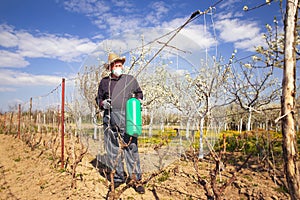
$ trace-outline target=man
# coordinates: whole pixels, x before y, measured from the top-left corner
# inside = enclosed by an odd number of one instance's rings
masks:
[[[125,182],[123,159],[124,157],[129,177],[135,183],[133,187],[137,192],[143,194],[145,191],[144,187],[140,184],[141,178],[140,160],[138,150],[137,137],[134,137],[127,134],[125,125],[126,121],[125,116],[125,108],[127,100],[132,97],[142,100],[143,94],[141,89],[136,79],[132,75],[123,74],[123,65],[125,62],[125,57],[120,57],[114,53],[110,53],[108,56],[108,62],[105,66],[110,72],[109,76],[103,78],[100,82],[98,89],[97,102],[100,109],[104,110],[103,118],[104,130],[104,137],[105,147],[109,159],[108,164],[115,172],[113,179],[115,188]]]

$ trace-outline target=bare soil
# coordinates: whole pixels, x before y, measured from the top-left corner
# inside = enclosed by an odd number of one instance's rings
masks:
[[[42,150],[42,148],[36,148],[33,150],[21,140],[10,135],[0,134],[0,199],[53,199],[57,200],[62,199],[105,199],[109,197],[109,183],[103,175],[103,169],[95,167],[95,157],[87,153],[77,167],[76,183],[76,187],[71,188],[72,180],[72,176],[70,170],[61,170],[59,165],[54,165],[51,156],[51,152]],[[137,194],[132,187],[128,187],[125,183],[115,190],[115,195],[122,199],[208,199],[203,186],[199,183],[193,162],[185,160],[179,160],[167,166],[164,170],[156,174],[150,173],[143,176],[144,185],[146,190],[145,194]],[[249,161],[239,173],[235,173],[236,179],[224,189],[222,199],[290,199],[284,188],[285,179],[281,170],[275,170],[258,163],[254,159]],[[207,181],[207,186],[210,187],[210,171],[215,167],[215,163],[211,160],[205,159],[198,163],[199,167],[198,174]],[[220,187],[232,177],[237,167],[228,164],[223,166],[217,176],[217,185]]]

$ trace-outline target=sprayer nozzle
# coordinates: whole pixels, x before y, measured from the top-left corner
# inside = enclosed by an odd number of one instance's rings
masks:
[[[201,13],[198,9],[196,12],[195,10],[194,14],[193,12],[190,18],[191,19],[192,19],[196,16]]]

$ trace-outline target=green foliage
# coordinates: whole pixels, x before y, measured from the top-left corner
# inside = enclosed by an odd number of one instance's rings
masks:
[[[65,168],[61,168],[57,171],[60,173],[62,173],[66,172],[66,169]]]
[[[243,178],[244,178],[251,182],[253,181],[253,177],[249,175],[244,175]]]
[[[51,155],[50,157],[49,155],[48,160],[54,161],[54,159]]]
[[[21,158],[19,157],[13,160],[16,162],[20,162],[21,160]]]
[[[169,178],[170,174],[170,172],[164,171],[158,179],[159,182],[163,182],[167,180]]]
[[[226,145],[226,151],[233,152],[243,152],[248,154],[250,153],[257,154],[261,154],[263,150],[264,151],[272,151],[274,155],[281,155],[282,149],[282,137],[281,133],[276,132],[272,131],[267,131],[258,129],[258,130],[249,131],[245,131],[241,133],[237,131],[225,131],[220,134],[219,146],[216,146],[219,150],[224,147],[223,140],[223,136],[225,137]]]
[[[140,144],[161,144],[165,145],[171,141],[171,138],[176,136],[176,134],[175,130],[171,129],[172,128],[168,128],[163,130],[157,130],[159,129],[152,130],[152,136],[150,137],[143,137],[141,136],[139,140]],[[143,130],[143,135],[149,135],[148,130]]]
[[[287,188],[283,185],[281,186],[280,186],[277,188],[275,188],[275,191],[282,193],[284,193],[288,194],[289,193]]]
[[[156,135],[152,137],[145,137],[140,140],[140,143],[147,144],[160,144],[162,142],[162,138],[160,136]],[[164,141],[163,144],[167,144],[167,141]]]

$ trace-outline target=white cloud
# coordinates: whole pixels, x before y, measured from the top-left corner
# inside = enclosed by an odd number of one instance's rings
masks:
[[[254,22],[243,20],[234,19],[230,20],[231,19],[224,19],[226,20],[221,20],[216,22],[216,28],[219,32],[220,33],[219,37],[225,42],[230,42],[234,43],[234,46],[238,48],[242,48],[248,50],[252,49],[254,51],[253,47],[262,44],[260,28],[258,28],[258,24]]]
[[[33,58],[38,57],[51,58],[55,58],[65,62],[79,61],[78,58],[79,57],[86,54],[90,52],[96,48],[96,44],[92,42],[88,39],[79,39],[72,37],[59,37],[55,35],[45,34],[37,37],[28,33],[17,33],[18,37],[20,38],[19,45],[19,49],[20,53],[24,56]]]
[[[34,35],[30,33],[23,30],[22,31],[14,30],[12,26],[4,25],[0,25],[0,46],[5,47],[0,52],[1,59],[0,60],[0,67],[24,67],[30,64],[25,58],[52,58],[67,62],[81,61],[83,57],[90,52],[92,52],[98,45],[86,38],[80,39],[76,37],[68,36],[59,36],[52,34],[43,34],[41,33]]]
[[[74,12],[83,13],[87,15],[88,16],[98,15],[100,16],[104,13],[108,11],[109,11],[110,7],[105,1],[86,0],[83,1],[81,0],[69,0],[64,2],[65,9]]]
[[[255,23],[252,23],[248,21],[243,21],[235,19],[231,20],[227,19],[216,22],[216,27],[220,32],[220,37],[226,42],[234,42],[240,40],[252,38],[258,35],[259,31],[259,29]]]
[[[29,65],[30,63],[24,59],[24,57],[18,53],[11,52],[3,50],[0,50],[0,55],[1,59],[0,60],[0,68],[3,67],[12,67],[16,68],[21,67],[25,67]]]
[[[66,10],[73,12],[81,13],[89,17],[92,22],[99,28],[103,30],[107,33],[112,34],[119,33],[123,31],[142,28],[143,27],[151,26],[155,26],[161,24],[163,18],[166,17],[169,11],[169,5],[162,1],[154,1],[144,2],[143,7],[139,7],[135,4],[131,3],[128,1],[110,0],[112,1],[100,0],[97,1],[93,0],[67,0],[64,4]]]
[[[174,44],[178,45],[179,48],[183,48],[185,50],[194,51],[192,50],[199,49],[197,50],[202,49],[209,48],[215,45],[217,43],[216,42],[213,36],[209,31],[208,27],[205,27],[205,25],[194,24],[192,23],[187,26],[181,30],[171,43]],[[177,18],[167,23],[163,23],[162,27],[169,31],[174,30],[182,25],[186,20],[185,18]]]
[[[112,0],[112,3],[116,6],[122,9],[126,9],[127,7],[127,9],[133,7],[133,6],[129,1],[125,0]]]
[[[236,4],[240,2],[242,0],[226,0],[228,1],[223,1],[221,5],[220,3],[219,6],[221,9],[226,8],[227,9],[231,9],[236,6]]]
[[[263,38],[260,36],[255,37],[250,39],[248,39],[241,41],[235,42],[235,48],[240,49],[244,49],[250,51],[255,51],[255,47],[262,45],[264,46],[265,44]]]
[[[7,48],[12,47],[16,47],[18,42],[18,38],[17,37],[13,32],[13,27],[10,26],[5,24],[1,24],[0,27],[0,46],[6,47]]]
[[[169,9],[167,7],[166,3],[162,1],[160,1],[152,3],[151,7],[153,7],[154,11],[155,11],[157,16],[160,17],[163,15],[168,13]]]
[[[42,85],[50,85],[48,86],[54,85],[61,82],[61,77],[46,75],[35,75],[22,72],[15,71],[9,70],[0,70],[0,85],[3,86],[5,85],[10,86],[32,86],[37,85],[35,86]]]
[[[149,23],[157,25],[161,23],[163,16],[165,16],[169,11],[169,10],[165,2],[159,1],[160,2],[155,2],[151,3],[149,7],[153,9],[151,11],[146,14],[144,18],[147,23]]]
[[[15,92],[16,90],[16,88],[8,87],[0,87],[0,92]]]
[[[130,29],[134,27],[138,27],[141,24],[142,18],[132,17],[133,15],[136,16],[136,13],[132,10],[134,10],[134,6],[126,1],[105,1],[83,0],[85,1],[79,0],[67,0],[64,4],[66,10],[73,12],[81,13],[89,17],[92,22],[99,28],[103,30],[108,33],[113,34],[118,32],[122,32],[122,30],[126,29]],[[121,13],[125,13],[123,12],[127,13],[125,18]]]
[[[198,48],[202,49],[209,48],[216,44],[216,42],[211,33],[207,31],[206,33],[204,30],[203,25],[192,25],[182,31],[182,34],[190,39],[190,41],[198,45]],[[187,47],[188,49],[188,46]]]
[[[114,15],[109,13],[109,14],[104,15],[106,16],[106,20],[105,23],[107,23],[107,26],[111,35],[122,32],[123,31],[129,29],[135,29],[139,27],[140,27],[141,23],[140,19],[136,18],[132,18],[126,17],[126,18]]]

